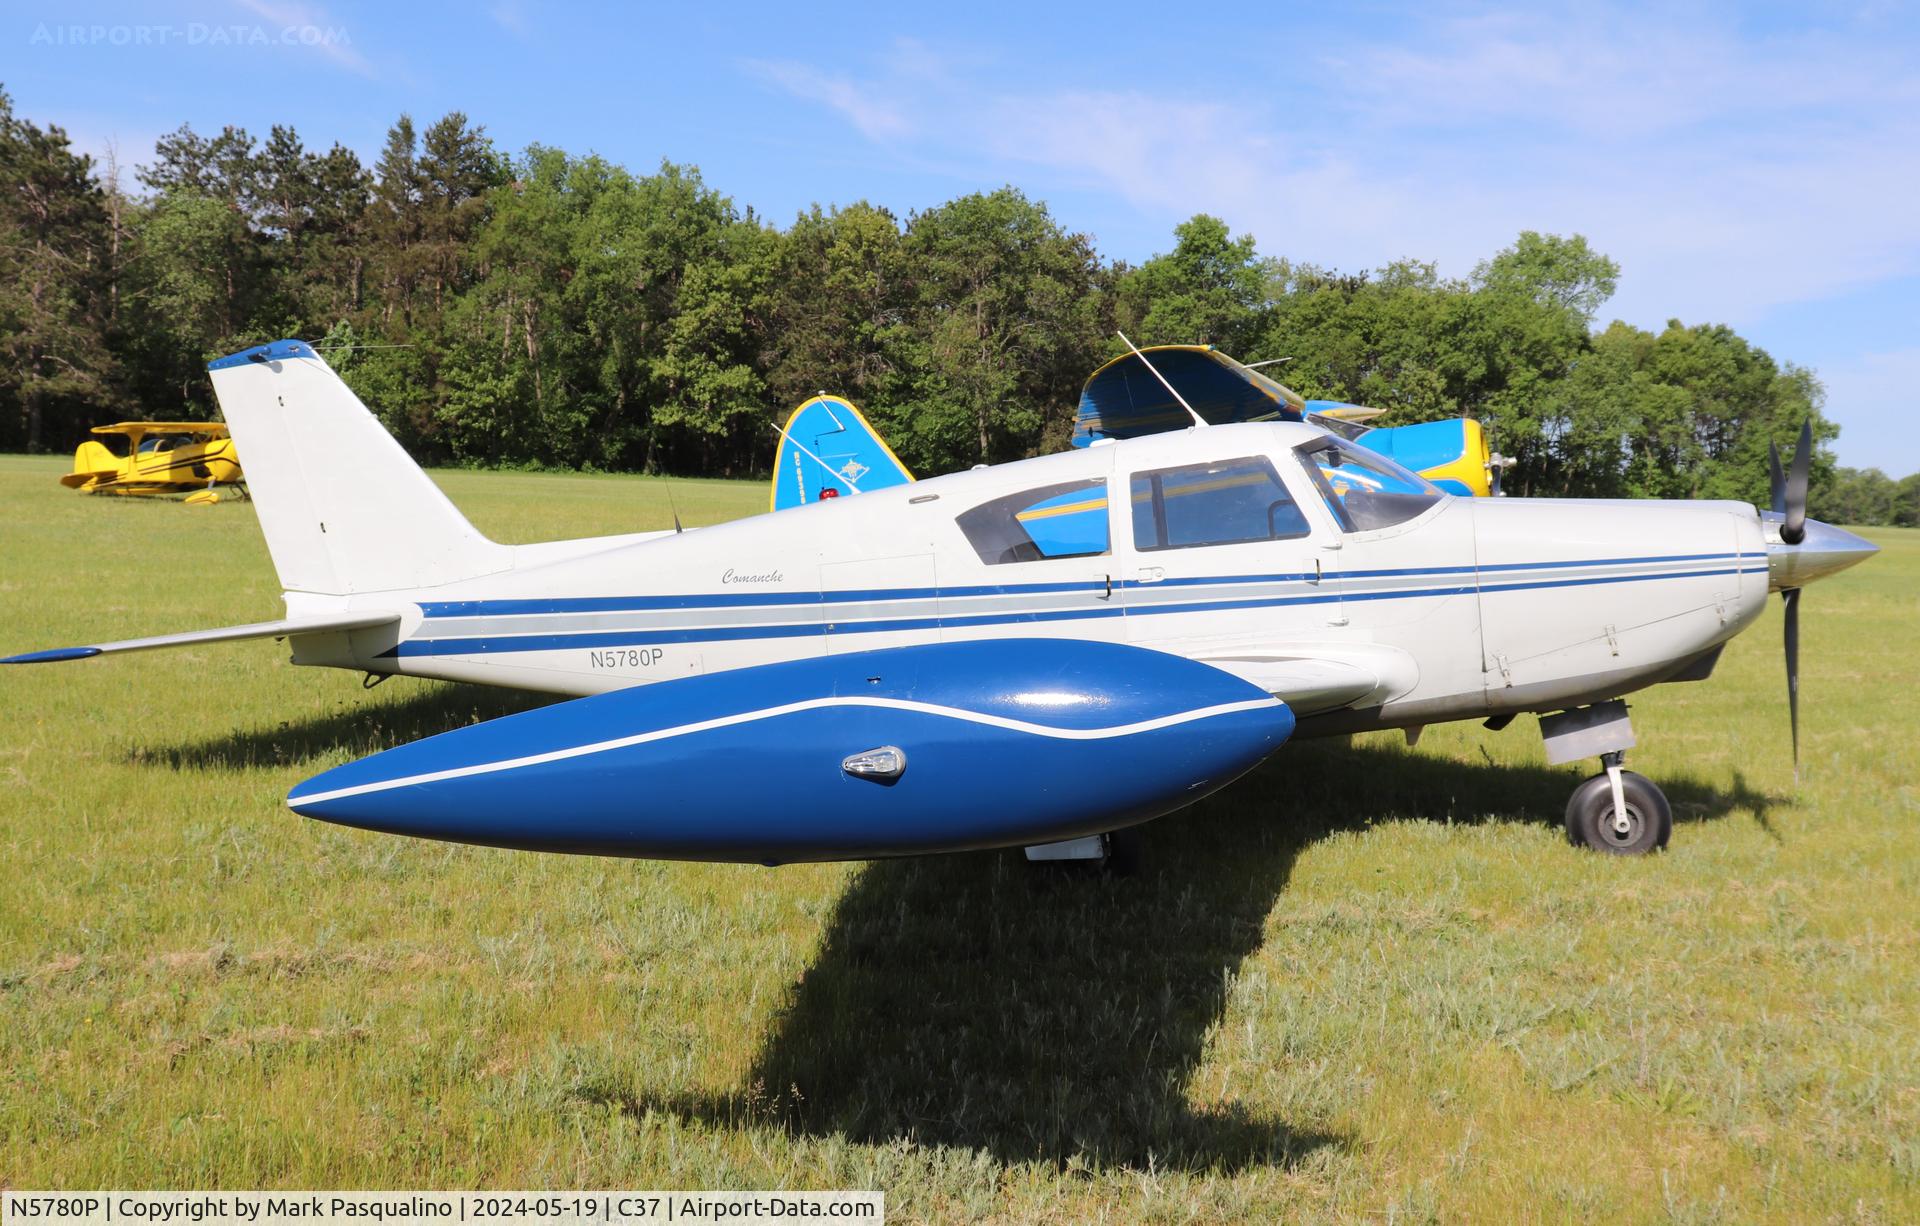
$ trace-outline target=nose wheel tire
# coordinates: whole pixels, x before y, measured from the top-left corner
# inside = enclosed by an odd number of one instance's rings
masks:
[[[1587,779],[1572,793],[1565,819],[1568,836],[1575,845],[1610,854],[1639,855],[1665,848],[1672,830],[1671,808],[1662,791],[1644,776],[1631,771],[1621,771],[1627,821],[1623,830],[1618,823],[1610,780],[1604,772]]]

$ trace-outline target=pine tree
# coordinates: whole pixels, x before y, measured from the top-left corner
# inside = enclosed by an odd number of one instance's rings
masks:
[[[0,354],[0,389],[15,402],[0,438],[37,452],[54,440],[70,441],[90,403],[109,401],[118,366],[106,344],[108,216],[104,194],[93,180],[91,158],[71,151],[65,131],[55,125],[43,129],[14,115],[10,98],[0,91]]]

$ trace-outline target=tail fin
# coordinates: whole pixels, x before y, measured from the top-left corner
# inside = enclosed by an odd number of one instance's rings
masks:
[[[799,405],[779,432],[770,497],[770,510],[776,511],[828,498],[871,491],[907,483],[915,480],[868,421],[848,400],[822,394]]]
[[[281,584],[288,590],[341,595],[433,586],[509,568],[511,551],[478,533],[337,375],[304,341],[284,340],[221,358],[209,364],[211,382],[230,429]]]
[[[73,471],[60,478],[60,483],[69,488],[83,488],[113,480],[119,475],[123,463],[105,445],[96,440],[89,439],[80,443],[75,451]]]

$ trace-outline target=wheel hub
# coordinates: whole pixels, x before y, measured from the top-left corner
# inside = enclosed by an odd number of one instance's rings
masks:
[[[1634,805],[1630,803],[1625,806],[1624,825],[1610,808],[1602,813],[1597,824],[1600,835],[1609,844],[1620,847],[1630,846],[1637,841],[1643,828],[1644,822],[1642,815]]]

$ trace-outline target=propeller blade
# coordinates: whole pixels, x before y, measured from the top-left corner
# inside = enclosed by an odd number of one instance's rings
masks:
[[[1777,443],[1770,441],[1769,445],[1771,510],[1775,513],[1784,515],[1786,508],[1786,479]]]
[[[1789,469],[1786,491],[1785,519],[1781,531],[1781,540],[1788,544],[1798,544],[1804,539],[1809,479],[1813,448],[1813,437],[1810,417],[1803,425],[1799,443]]]
[[[1794,588],[1783,591],[1784,612],[1784,643],[1793,749],[1795,782],[1798,783],[1798,682],[1799,644],[1798,603],[1801,589]]]

